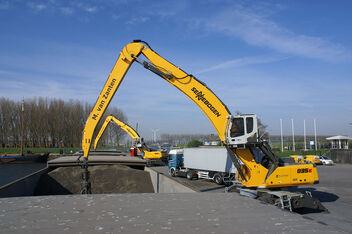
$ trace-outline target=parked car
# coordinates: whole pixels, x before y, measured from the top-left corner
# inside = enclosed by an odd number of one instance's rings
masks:
[[[320,156],[320,162],[324,165],[330,165],[330,166],[334,165],[333,159],[332,161],[329,157],[325,156]]]

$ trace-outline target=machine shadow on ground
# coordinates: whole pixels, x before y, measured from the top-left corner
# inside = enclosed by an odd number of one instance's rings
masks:
[[[339,199],[339,198],[340,197],[335,194],[327,192],[319,191],[315,188],[310,187],[306,188],[302,188],[292,187],[294,188],[290,188],[284,189],[291,192],[295,192],[306,193],[306,192],[311,193],[312,197],[316,198],[321,202],[333,202]]]

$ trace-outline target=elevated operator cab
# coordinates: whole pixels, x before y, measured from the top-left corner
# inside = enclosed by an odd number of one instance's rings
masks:
[[[235,148],[244,148],[247,143],[253,143],[258,142],[258,128],[257,119],[256,115],[252,114],[240,114],[242,115],[231,116],[233,115],[228,116],[228,123],[226,136],[227,144],[230,145]]]

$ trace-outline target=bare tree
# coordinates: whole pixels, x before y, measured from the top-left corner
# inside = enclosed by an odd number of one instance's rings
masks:
[[[82,134],[85,123],[93,107],[92,105],[75,100],[64,101],[60,99],[49,99],[41,97],[24,100],[24,143],[30,146],[40,146],[38,147],[48,146],[49,142],[53,146],[60,142],[67,146],[76,147],[81,144]],[[21,138],[21,102],[17,102],[1,97],[0,102],[0,148],[9,145],[19,146]],[[118,127],[111,125],[109,132],[110,143],[117,145],[120,141],[125,133]],[[115,107],[109,107],[104,117],[111,114],[122,121],[127,123],[127,119],[122,111]],[[100,122],[96,130],[97,132],[100,128],[103,121]],[[107,136],[104,136],[103,142],[107,143]]]

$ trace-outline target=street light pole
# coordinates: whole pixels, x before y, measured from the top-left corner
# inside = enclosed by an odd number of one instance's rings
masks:
[[[157,139],[156,133],[161,129],[157,129],[153,130],[152,128],[153,133],[154,143],[156,143],[156,137]]]
[[[317,145],[317,134],[316,123],[316,119],[314,119],[314,127],[315,141],[315,153],[316,155]]]
[[[282,123],[282,119],[280,119],[280,124],[281,138],[281,152],[283,152],[283,134]]]
[[[306,144],[306,122],[304,119],[304,151],[307,151]]]
[[[23,142],[24,144],[23,139],[23,126],[24,110],[24,99],[22,99],[21,112],[21,153],[22,157],[24,155],[23,152]]]
[[[295,151],[295,147],[294,132],[294,121],[295,120],[291,119],[292,125],[292,134],[293,148],[292,147],[293,151]]]

